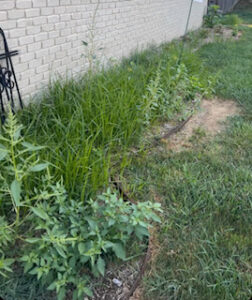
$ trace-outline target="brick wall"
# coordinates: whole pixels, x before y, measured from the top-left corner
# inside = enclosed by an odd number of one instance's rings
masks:
[[[68,73],[72,74],[87,69],[88,61],[84,54],[89,57],[96,51],[101,60],[111,58],[118,58],[129,55],[131,51],[137,48],[140,49],[151,43],[159,43],[170,40],[183,34],[191,0],[101,0],[98,6],[98,0],[0,0],[0,26],[5,30],[11,50],[20,50],[20,55],[14,58],[15,68],[18,78],[21,91],[24,96],[30,96],[48,82],[50,77],[56,74],[64,75]],[[190,28],[198,28],[202,22],[202,18],[207,6],[207,0],[194,0]],[[85,47],[81,41],[89,42],[89,46]]]

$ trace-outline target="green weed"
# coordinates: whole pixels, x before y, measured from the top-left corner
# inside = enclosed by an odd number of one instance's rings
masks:
[[[130,59],[124,59],[121,64],[102,71],[94,75],[84,76],[77,80],[72,79],[53,82],[41,100],[39,104],[32,104],[21,113],[20,117],[23,124],[27,125],[26,135],[28,139],[49,146],[41,154],[42,159],[49,161],[54,165],[53,175],[57,180],[63,176],[65,186],[70,196],[79,197],[83,201],[101,189],[105,188],[114,172],[122,173],[127,164],[127,153],[129,146],[137,144],[147,124],[161,118],[171,118],[178,112],[183,110],[186,102],[191,100],[198,94],[208,94],[211,89],[211,84],[197,56],[191,53],[189,48],[185,50],[181,66],[176,66],[178,59],[180,45],[175,42],[170,45],[163,45],[159,47],[153,47],[143,52],[132,55]],[[154,82],[156,85],[154,92],[153,88]]]
[[[212,5],[210,6],[209,6],[207,15],[205,16],[204,17],[204,23],[205,27],[213,28],[215,26],[220,24],[221,22],[222,15],[220,11],[220,7],[217,5]]]
[[[10,112],[0,138],[0,159],[1,163],[0,178],[0,209],[1,213],[0,222],[0,275],[8,279],[8,275],[14,271],[13,264],[18,270],[23,267],[24,272],[36,276],[41,285],[51,291],[56,291],[58,300],[64,300],[71,287],[73,300],[81,299],[85,295],[91,296],[92,292],[89,286],[90,270],[94,276],[105,275],[106,261],[105,256],[114,256],[122,260],[126,260],[126,246],[130,239],[134,236],[141,241],[149,234],[148,230],[152,221],[161,222],[154,211],[162,212],[159,204],[148,202],[133,204],[126,202],[115,193],[109,190],[97,197],[95,201],[90,199],[85,205],[79,199],[75,200],[68,197],[62,181],[56,183],[50,173],[49,162],[40,163],[38,152],[44,148],[26,142],[22,133],[22,127],[18,124],[14,115]],[[13,249],[13,245],[19,245]]]

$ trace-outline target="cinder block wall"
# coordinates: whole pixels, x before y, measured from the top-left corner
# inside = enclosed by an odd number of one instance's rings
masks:
[[[48,82],[50,77],[56,74],[64,75],[68,73],[73,74],[87,70],[88,60],[85,54],[89,56],[96,52],[101,60],[112,58],[119,59],[123,56],[129,55],[132,50],[142,48],[151,43],[159,43],[170,40],[176,37],[183,35],[191,0],[68,0],[0,0],[0,26],[5,30],[11,50],[20,50],[20,55],[14,58],[15,67],[22,95],[26,97],[32,95]],[[195,0],[193,4],[192,15],[190,23],[190,29],[198,28],[202,23],[202,19],[207,7],[207,0]],[[89,42],[89,46],[85,47],[81,41]]]

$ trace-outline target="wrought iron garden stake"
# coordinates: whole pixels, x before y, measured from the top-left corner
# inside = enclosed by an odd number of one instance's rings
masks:
[[[23,108],[22,100],[19,88],[17,81],[12,60],[12,56],[18,55],[18,51],[9,51],[9,49],[6,37],[4,32],[0,27],[0,45],[2,49],[2,54],[0,51],[0,109],[1,119],[2,125],[5,121],[5,106],[8,102],[10,106],[13,113],[15,113],[15,100],[17,96],[20,108]]]

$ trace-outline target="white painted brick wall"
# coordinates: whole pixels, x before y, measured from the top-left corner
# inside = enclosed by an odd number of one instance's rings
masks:
[[[50,77],[54,74],[62,75],[85,71],[87,67],[87,60],[84,56],[85,48],[82,44],[83,40],[88,41],[89,39],[93,16],[99,0],[0,0],[0,26],[5,30],[11,50],[20,50],[20,55],[14,58],[15,67],[22,95],[29,97],[39,90],[43,85],[48,83]],[[95,22],[94,39],[94,45],[96,49],[103,48],[99,55],[104,59],[113,58],[119,59],[123,56],[128,56],[134,49],[141,49],[152,43],[161,43],[183,35],[191,0],[100,0]],[[190,29],[195,29],[200,26],[207,6],[207,0],[202,3],[194,1],[190,25]]]

